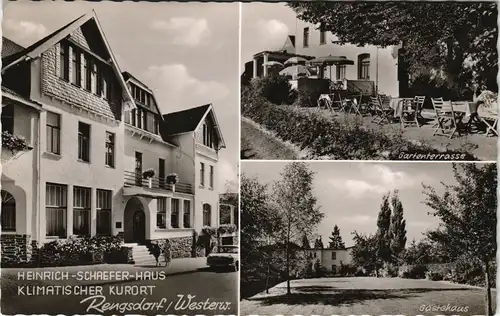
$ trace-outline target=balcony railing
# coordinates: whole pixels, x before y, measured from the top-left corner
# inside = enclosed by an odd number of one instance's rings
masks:
[[[167,183],[166,177],[164,178],[155,177],[148,179],[143,178],[142,172],[126,171],[124,173],[124,182],[125,186],[130,187],[143,187],[147,189],[156,190],[174,191],[174,186]],[[191,184],[179,182],[175,183],[175,192],[189,194],[193,194],[192,188]]]

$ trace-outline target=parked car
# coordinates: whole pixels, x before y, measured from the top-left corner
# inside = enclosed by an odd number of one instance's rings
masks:
[[[230,268],[235,271],[239,271],[239,253],[237,245],[228,245],[224,246],[220,246],[217,252],[209,254],[207,258],[207,265],[212,268]]]

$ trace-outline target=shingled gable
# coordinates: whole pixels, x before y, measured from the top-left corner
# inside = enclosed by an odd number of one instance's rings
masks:
[[[157,112],[160,116],[163,121],[162,111],[161,113],[156,97],[154,93],[148,86],[128,72],[129,71],[125,71],[121,73],[126,83],[130,81],[134,82],[136,84],[140,87],[149,92],[150,92],[153,98]]]
[[[111,64],[122,90],[122,94],[126,104],[125,109],[135,108],[135,104],[123,78],[121,72],[100,24],[97,17],[96,13],[93,9],[92,11],[79,17],[71,22],[30,46],[20,52],[2,59],[2,74],[11,67],[23,61],[38,58],[45,52],[75,31],[84,24],[92,20],[96,25],[109,55]]]
[[[5,37],[2,37],[2,50],[1,54],[2,58],[6,57],[11,56],[24,50],[24,47]]]
[[[221,148],[225,148],[225,143],[216,117],[213,109],[212,104],[208,104],[181,111],[170,113],[163,115],[164,122],[162,130],[166,136],[170,136],[182,134],[196,131],[207,115],[211,115],[220,141]]]

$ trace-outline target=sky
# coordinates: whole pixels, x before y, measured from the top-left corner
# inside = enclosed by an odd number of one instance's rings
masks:
[[[42,2],[22,1],[10,2],[4,1],[3,6],[4,14],[2,23],[3,35],[25,47],[44,37],[76,18],[94,9],[112,50],[122,71],[128,71],[147,85],[154,91],[163,113],[172,112],[209,103],[213,104],[227,147],[220,152],[220,187],[224,188],[226,181],[237,181],[239,150],[239,121],[238,117],[239,97],[239,7],[238,3],[208,3],[92,2]]]
[[[240,71],[244,70],[244,63],[252,60],[253,55],[265,50],[274,50],[281,49],[285,43],[286,39],[288,35],[295,35],[296,20],[294,11],[283,3],[268,3],[255,2],[251,3],[242,3],[242,21],[241,52],[242,58],[241,60]]]
[[[319,161],[308,163],[309,168],[315,173],[313,188],[313,192],[317,198],[320,209],[325,215],[316,232],[317,236],[321,236],[326,247],[334,225],[338,225],[344,242],[346,246],[354,245],[351,232],[355,231],[365,234],[375,233],[377,228],[376,223],[383,195],[398,189],[400,199],[403,205],[407,234],[407,241],[422,240],[424,231],[437,228],[440,220],[429,214],[433,210],[423,203],[426,197],[423,193],[422,183],[434,187],[438,193],[443,193],[443,187],[441,182],[448,184],[456,184],[453,174],[451,163],[394,162],[389,163],[351,162],[338,162]],[[281,178],[280,174],[288,162],[276,161],[255,162],[243,161],[241,167],[241,173],[250,176],[256,176],[261,183],[271,186],[273,182]]]

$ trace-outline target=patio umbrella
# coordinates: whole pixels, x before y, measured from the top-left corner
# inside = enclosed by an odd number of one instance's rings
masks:
[[[344,56],[337,56],[327,55],[329,56],[319,57],[315,58],[307,62],[311,65],[322,66],[329,66],[330,68],[330,81],[331,79],[331,66],[334,65],[354,65],[354,61],[348,59]]]
[[[264,66],[273,67],[277,66],[281,67],[285,67],[284,66],[282,63],[275,61],[269,61],[263,64]]]
[[[289,65],[306,64],[304,63],[308,60],[307,59],[297,56],[287,59],[284,63],[284,65]]]
[[[279,72],[280,75],[289,76],[291,76],[294,80],[300,75],[312,76],[311,75],[311,71],[306,66],[302,65],[293,65],[287,67]]]

